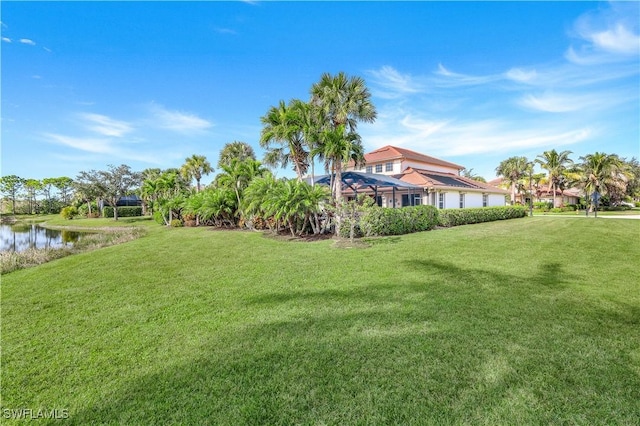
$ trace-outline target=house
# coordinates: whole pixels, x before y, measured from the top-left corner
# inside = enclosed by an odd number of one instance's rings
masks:
[[[423,204],[431,205],[441,208],[462,208],[500,206],[505,206],[505,197],[510,192],[485,183],[461,176],[461,171],[466,168],[460,165],[403,148],[391,146],[386,146],[365,154],[365,166],[355,169],[353,161],[347,165],[346,171],[352,171],[384,175],[395,178],[419,188],[421,190],[397,191],[393,188],[387,188],[377,191],[377,204],[387,207],[403,206]]]
[[[545,202],[553,204],[559,207],[570,205],[575,205],[580,204],[580,198],[584,196],[584,191],[579,188],[556,189],[555,198],[555,203],[553,190],[549,188],[547,184],[542,185],[533,183],[532,188],[532,192],[534,196],[533,202]],[[525,204],[529,204],[529,190],[526,176],[517,186],[515,198],[516,203]],[[510,188],[510,184],[501,176],[488,182],[488,184],[506,189]]]

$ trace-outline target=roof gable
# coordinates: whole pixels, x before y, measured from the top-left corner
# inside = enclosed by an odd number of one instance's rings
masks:
[[[411,160],[418,162],[454,168],[460,170],[464,169],[464,167],[456,164],[407,149],[388,145],[368,153],[364,156],[367,163],[373,163],[396,159]]]

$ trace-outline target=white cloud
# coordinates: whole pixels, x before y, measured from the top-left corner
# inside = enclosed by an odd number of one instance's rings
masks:
[[[519,68],[512,68],[506,72],[505,75],[507,78],[513,80],[517,82],[527,83],[531,82],[537,78],[537,74],[536,70],[527,71]]]
[[[467,120],[452,120],[432,122],[419,120],[411,117],[406,117],[398,121],[373,124],[363,137],[367,145],[376,148],[386,145],[395,145],[438,156],[457,156],[473,154],[490,154],[499,152],[520,151],[527,149],[540,149],[574,144],[592,137],[595,133],[594,129],[587,127],[560,123],[549,125],[542,129],[530,124],[513,123],[503,119]]]
[[[93,113],[85,113],[80,115],[81,118],[86,121],[85,126],[87,129],[105,136],[121,137],[128,133],[130,133],[133,129],[132,125],[126,122],[113,119],[107,116]]]
[[[441,77],[434,81],[434,83],[441,87],[448,87],[469,86],[487,84],[503,78],[503,76],[499,75],[476,76],[463,74],[450,71],[441,64],[438,65],[438,70],[434,72],[434,75]]]
[[[582,43],[577,46],[570,46],[565,55],[566,59],[574,63],[584,65],[588,65],[626,60],[640,55],[640,22],[637,18],[640,12],[640,8],[637,2],[614,2],[609,4],[609,8],[596,10],[580,16],[574,23],[572,35]]]
[[[627,94],[615,91],[605,92],[561,93],[556,93],[551,91],[547,91],[539,95],[527,94],[522,96],[517,103],[526,108],[539,111],[557,113],[580,111],[596,111],[609,108],[635,99],[634,95]]]
[[[587,35],[596,46],[604,50],[624,54],[636,54],[640,53],[640,36],[633,33],[622,24],[618,24],[613,28],[607,29],[606,31],[598,32]]]
[[[423,89],[422,85],[414,81],[414,80],[409,74],[402,74],[392,67],[386,65],[377,70],[371,70],[366,72],[373,77],[373,84],[379,86],[383,89],[376,95],[387,98],[394,98],[407,93],[418,93]]]
[[[114,152],[113,145],[109,139],[85,138],[72,137],[58,134],[46,133],[45,137],[49,140],[55,143],[79,150],[87,152],[105,154],[110,154]]]
[[[82,152],[84,156],[90,154],[98,156],[104,163],[120,161],[139,161],[145,163],[158,165],[164,163],[164,158],[157,154],[157,149],[153,148],[149,150],[139,149],[134,150],[128,149],[119,145],[122,140],[107,138],[77,137],[70,136],[51,133],[45,133],[44,136],[48,142],[74,149]],[[78,157],[78,154],[68,154],[56,152],[54,155],[61,156],[65,156],[69,158],[88,158],[86,157]]]
[[[33,40],[24,38],[20,39],[19,38],[19,42],[23,44],[31,45],[35,46],[36,44]]]
[[[161,106],[156,104],[152,104],[151,109],[155,126],[181,133],[199,133],[208,129],[214,125],[208,121],[201,118],[194,114],[176,111],[170,111]]]
[[[0,39],[4,42],[10,43],[13,41],[9,38],[7,37],[3,37]]]

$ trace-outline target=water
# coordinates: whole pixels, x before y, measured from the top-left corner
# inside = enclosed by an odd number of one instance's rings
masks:
[[[30,248],[59,248],[67,246],[71,246],[81,238],[82,233],[73,231],[48,229],[42,227],[37,224],[30,224],[18,223],[13,225],[3,224],[0,225],[0,251],[14,251],[18,252],[26,250]]]

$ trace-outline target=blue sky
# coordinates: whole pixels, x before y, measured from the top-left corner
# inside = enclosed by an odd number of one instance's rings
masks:
[[[366,151],[391,143],[461,164],[491,180],[500,161],[516,154],[534,158],[548,149],[571,150],[573,159],[598,150],[627,157],[640,156],[640,4],[636,2],[71,2],[1,2],[2,31],[1,56],[2,174],[33,178],[68,176],[74,178],[80,170],[105,169],[108,164],[128,164],[134,169],[179,167],[190,154],[205,155],[214,166],[223,145],[238,139],[252,145],[260,158],[260,117],[281,100],[309,99],[309,90],[323,72],[340,72],[364,77],[379,113],[375,123],[358,126]],[[278,176],[294,176],[290,170],[278,170]]]

